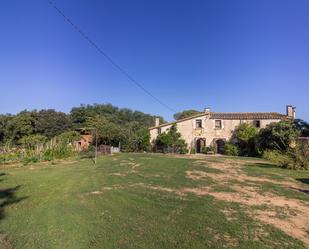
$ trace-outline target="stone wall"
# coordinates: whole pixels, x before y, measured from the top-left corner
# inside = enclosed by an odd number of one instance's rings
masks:
[[[202,116],[177,122],[177,126],[178,130],[181,134],[183,139],[185,140],[188,145],[188,149],[195,148],[196,144],[196,140],[199,138],[206,138],[206,146],[212,145],[216,139],[222,139],[227,141],[232,137],[232,133],[239,124],[244,123],[248,123],[253,124],[254,120],[235,120],[225,119],[221,120],[222,125],[222,129],[215,129],[215,119],[212,119],[206,114]],[[161,129],[161,133],[166,132],[173,124],[168,124],[166,125],[162,125],[157,128],[150,129],[151,142],[157,138],[158,134],[158,130]],[[260,122],[260,128],[264,128],[267,125],[273,122],[279,122],[281,119],[261,119]],[[195,128],[196,120],[201,118],[202,122],[202,128]]]

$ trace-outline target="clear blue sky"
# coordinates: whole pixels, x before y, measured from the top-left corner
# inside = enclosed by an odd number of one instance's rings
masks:
[[[54,3],[94,40],[98,45],[147,89],[170,106],[178,111],[191,108],[200,110],[209,105],[213,111],[270,111],[285,112],[285,104],[294,104],[297,108],[297,116],[309,122],[309,0],[215,0],[211,1],[201,0],[127,0],[78,0],[55,0]],[[75,105],[98,103],[111,103],[117,106],[135,109],[148,113],[162,115],[168,120],[172,119],[172,113],[160,105],[135,86],[84,40],[80,36],[45,0],[2,0],[0,6],[0,84],[1,88],[0,113],[15,113],[25,109],[53,108],[67,112]]]

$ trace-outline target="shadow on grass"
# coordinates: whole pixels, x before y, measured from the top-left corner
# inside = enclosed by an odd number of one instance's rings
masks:
[[[291,189],[307,194],[309,194],[309,189],[296,188],[292,187],[291,188]],[[305,184],[308,184],[309,186],[309,178],[296,178],[296,180]]]
[[[308,184],[309,186],[309,178],[296,178],[296,180],[301,182],[305,184]]]
[[[17,203],[23,200],[29,198],[27,197],[18,197],[17,198],[16,193],[21,187],[21,185],[19,185],[12,188],[0,189],[0,220],[4,218],[5,218],[5,208],[10,205]],[[0,173],[0,177],[1,176],[7,175],[4,173]],[[0,180],[4,180],[2,179],[0,179]]]
[[[274,164],[268,163],[253,163],[255,164],[250,164],[247,166],[254,166],[262,168],[278,168],[278,166]]]
[[[309,190],[308,189],[304,189],[292,187],[289,188],[291,189],[307,194],[309,194]]]
[[[7,175],[6,173],[0,173],[0,177]],[[0,178],[0,182],[4,180],[3,178]]]

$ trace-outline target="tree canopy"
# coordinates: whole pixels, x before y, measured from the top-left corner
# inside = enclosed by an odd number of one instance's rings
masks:
[[[184,139],[181,138],[181,134],[178,132],[176,123],[170,127],[168,131],[160,134],[157,138],[155,142],[157,149],[162,150],[165,152],[179,153],[182,154],[187,153],[187,145]]]
[[[253,126],[249,124],[245,123],[244,123],[242,124],[241,124],[234,130],[232,138],[233,139],[235,140],[240,150],[240,154],[244,156],[252,156],[256,155],[256,141],[258,133],[258,130]]]
[[[134,111],[127,108],[119,108],[109,104],[96,104],[92,105],[82,105],[79,107],[73,107],[69,114],[49,109],[37,110],[29,111],[25,110],[15,115],[8,114],[4,115],[0,115],[0,144],[9,143],[16,145],[20,145],[23,143],[31,143],[40,137],[34,135],[39,135],[49,139],[56,137],[59,139],[69,140],[76,135],[73,131],[77,128],[88,127],[92,127],[97,128],[98,134],[98,140],[100,144],[104,144],[117,146],[120,142],[125,149],[129,151],[140,151],[149,149],[149,134],[148,127],[153,126],[155,122],[155,116],[138,111]],[[163,118],[159,116],[161,124],[165,122]]]
[[[181,112],[176,113],[174,114],[174,118],[175,120],[179,120],[185,118],[193,116],[197,114],[202,113],[198,111],[193,109],[189,109],[191,110],[185,110]]]
[[[281,122],[272,123],[270,124],[266,127],[260,130],[258,140],[258,146],[262,151],[267,149],[280,151],[285,152],[287,151],[293,141],[296,141],[299,136],[300,132],[297,129],[294,123],[290,121],[279,121]]]
[[[298,129],[300,133],[300,136],[305,137],[309,137],[309,123],[301,119],[295,119],[294,123],[296,127],[297,131]]]

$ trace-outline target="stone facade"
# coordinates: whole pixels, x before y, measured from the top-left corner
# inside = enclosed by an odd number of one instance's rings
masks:
[[[262,129],[272,122],[278,122],[285,119],[293,119],[295,116],[295,108],[291,106],[287,106],[287,115],[272,112],[266,113],[223,113],[210,112],[210,108],[206,108],[203,113],[187,118],[173,122],[160,125],[156,122],[156,126],[149,128],[150,132],[151,142],[153,142],[160,133],[167,132],[173,124],[177,124],[177,128],[188,145],[189,152],[193,147],[199,154],[204,146],[215,146],[217,152],[222,152],[224,143],[230,139],[235,128],[242,123],[248,123]]]

